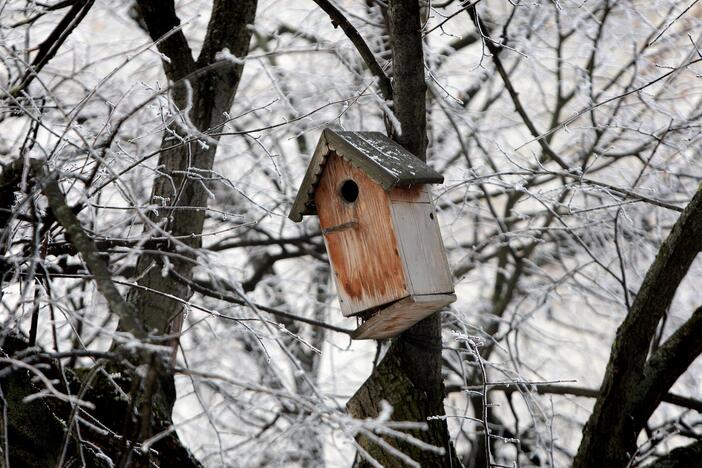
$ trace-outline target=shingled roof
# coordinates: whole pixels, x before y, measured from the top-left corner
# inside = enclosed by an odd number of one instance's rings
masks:
[[[325,128],[319,141],[288,217],[295,222],[301,221],[303,216],[316,214],[314,199],[314,193],[329,153],[333,152],[366,173],[369,177],[385,189],[430,183],[443,183],[443,177],[425,163],[398,144],[379,132],[337,131]]]

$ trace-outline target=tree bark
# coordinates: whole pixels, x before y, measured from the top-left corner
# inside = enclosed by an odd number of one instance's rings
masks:
[[[61,367],[58,360],[52,359],[36,348],[29,349],[28,341],[18,336],[9,335],[2,338],[0,355],[5,361],[0,366],[0,440],[7,440],[0,448],[0,465],[16,467],[40,468],[58,466],[86,466],[98,468],[114,467],[121,458],[127,458],[129,467],[200,468],[200,464],[181,443],[175,431],[169,431],[144,454],[138,444],[133,444],[121,437],[121,427],[130,411],[129,403],[114,386],[114,380],[107,378],[103,370],[73,370]],[[26,367],[7,363],[11,359],[32,366],[53,382],[57,389],[65,394],[82,395],[81,400],[94,404],[95,408],[78,408],[57,398],[26,399],[46,389],[43,383],[35,381],[35,374]],[[170,419],[157,419],[153,427],[156,432],[167,431],[170,425]],[[89,424],[84,421],[99,421],[98,425]],[[6,447],[9,453],[2,452]]]
[[[247,54],[252,32],[247,26],[253,22],[257,1],[216,0],[214,4],[203,47],[197,62],[192,59],[190,49],[182,31],[170,32],[180,24],[171,0],[139,0],[138,5],[153,41],[158,41],[158,50],[170,59],[163,64],[167,76],[174,86],[174,102],[180,111],[186,112],[195,129],[184,129],[186,119],[172,129],[187,141],[181,145],[168,131],[164,133],[158,165],[160,173],[152,189],[152,203],[165,206],[150,216],[151,221],[160,226],[161,233],[154,229],[154,235],[166,234],[178,239],[179,247],[172,243],[166,248],[180,253],[188,259],[177,257],[171,261],[173,270],[182,278],[191,279],[194,262],[192,250],[201,246],[201,236],[206,212],[208,192],[196,176],[209,174],[213,167],[218,137],[209,137],[205,144],[190,137],[193,132],[204,132],[223,123],[233,101],[243,69],[243,62],[216,61],[215,54],[225,48],[238,58]],[[182,304],[175,300],[164,298],[160,293],[166,292],[181,299],[188,299],[192,293],[184,283],[162,274],[157,260],[151,256],[140,256],[136,273],[141,288],[132,289],[128,298],[139,318],[148,330],[161,334],[179,331]]]
[[[172,88],[174,118],[163,136],[158,164],[158,174],[152,188],[151,203],[163,208],[149,213],[150,225],[143,228],[146,236],[168,236],[172,240],[159,248],[163,252],[180,254],[170,257],[171,274],[163,275],[162,268],[163,262],[158,256],[144,255],[139,257],[136,268],[138,288],[131,288],[126,299],[140,324],[153,336],[179,333],[182,325],[183,302],[165,297],[162,292],[187,301],[193,293],[188,285],[196,259],[196,249],[200,248],[209,192],[201,178],[208,178],[213,166],[219,137],[206,135],[207,131],[223,124],[232,105],[243,70],[243,60],[218,60],[216,53],[227,48],[235,57],[244,57],[248,52],[252,31],[249,26],[254,20],[257,1],[215,0],[200,56],[194,60],[187,40],[179,27],[180,21],[176,14],[173,0],[138,0],[138,9],[151,37],[164,57],[164,70]],[[145,361],[141,358],[142,363],[148,365],[147,376],[132,374],[124,385],[133,388],[130,398],[135,409],[123,422],[125,439],[137,442],[148,439],[170,420],[176,395],[171,366],[156,358]],[[119,330],[129,330],[129,324],[120,317]],[[128,459],[122,459],[121,463],[129,463]]]
[[[441,370],[441,319],[438,313],[423,320],[394,340],[382,361],[369,378],[349,401],[346,407],[353,416],[359,418],[376,417],[380,412],[382,399],[393,405],[392,419],[396,421],[412,421],[428,423],[428,431],[407,431],[422,441],[443,449],[443,454],[421,449],[407,442],[385,436],[385,440],[424,466],[461,466],[449,437],[443,404],[444,392]],[[422,160],[426,159],[427,140],[424,65],[419,1],[390,0],[389,7],[391,46],[393,55],[394,109],[401,126],[401,133],[396,136],[397,141]],[[362,435],[358,440],[359,445],[384,466],[403,466],[400,459]],[[367,466],[368,462],[357,455],[357,466]]]
[[[702,191],[698,191],[680,216],[649,269],[624,321],[617,331],[601,389],[592,413],[584,429],[582,441],[574,461],[574,468],[609,466],[607,467],[625,467],[637,449],[636,440],[646,422],[668,390],[702,350],[698,339],[702,315],[699,311],[647,360],[651,342],[661,319],[673,300],[676,290],[702,246]]]

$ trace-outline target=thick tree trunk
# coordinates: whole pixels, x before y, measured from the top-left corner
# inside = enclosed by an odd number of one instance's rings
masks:
[[[29,351],[27,341],[20,337],[6,336],[0,345],[0,356],[6,360],[13,359],[41,368],[46,378],[53,380],[55,388],[64,394],[81,395],[81,400],[93,404],[94,408],[78,408],[57,398],[27,399],[46,389],[44,384],[36,380],[34,373],[25,367],[3,363],[0,367],[0,440],[7,441],[0,446],[0,466],[23,467],[83,466],[105,468],[117,466],[146,467],[156,466],[178,468],[201,467],[199,463],[181,443],[176,433],[172,431],[165,432],[164,437],[152,445],[150,450],[142,451],[140,447],[121,437],[123,427],[131,410],[129,403],[114,385],[114,379],[109,379],[99,363],[91,372],[85,369],[76,371],[60,367],[57,360],[48,358],[35,348]],[[152,426],[155,432],[168,431],[170,419],[157,418]],[[125,380],[116,383],[123,385],[123,391],[129,393],[129,382]],[[118,460],[123,460],[126,464],[119,465]]]
[[[5,362],[0,370],[0,403],[4,405],[0,430],[8,441],[10,465],[15,466],[131,466],[193,467],[200,465],[181,444],[171,425],[171,414],[175,393],[170,367],[160,355],[145,351],[131,354],[116,343],[109,359],[94,368],[104,370],[72,372],[61,368],[58,361],[44,359],[45,374],[58,382],[59,391],[72,395],[81,394],[81,399],[94,404],[94,410],[79,409],[64,401],[47,397],[28,402],[24,399],[37,393],[43,386],[32,381],[32,373],[22,368],[12,368]],[[243,69],[243,62],[216,60],[216,53],[226,48],[238,58],[247,55],[257,1],[215,0],[201,54],[197,61],[193,60],[188,43],[181,30],[172,0],[138,1],[139,10],[151,36],[165,56],[164,69],[171,84],[176,112],[171,127],[164,135],[158,165],[159,174],[153,185],[152,202],[163,207],[149,218],[153,225],[144,227],[148,236],[173,238],[160,249],[166,253],[179,253],[169,260],[176,277],[190,279],[205,220],[208,192],[199,177],[208,177],[214,162],[217,137],[205,137],[203,133],[223,123],[232,104]],[[91,272],[111,311],[120,318],[119,328],[141,338],[179,332],[181,302],[164,298],[163,292],[187,300],[191,292],[171,275],[162,275],[162,259],[156,256],[141,256],[137,264],[138,288],[131,289],[125,301],[111,280],[108,268],[91,239],[84,232],[73,211],[66,203],[57,181],[37,164],[33,171],[49,200],[53,217],[63,226]],[[0,199],[0,220],[7,219],[24,162],[21,158],[3,171],[0,186],[7,189]],[[0,346],[6,359],[23,352],[22,361],[27,362],[27,344],[20,338],[7,338]],[[141,443],[158,433],[158,437],[149,450],[142,450]],[[146,364],[146,372],[135,372],[135,364]]]
[[[164,133],[158,164],[159,173],[152,188],[151,203],[164,207],[149,215],[153,230],[146,226],[144,231],[155,237],[167,237],[174,239],[163,246],[161,251],[179,254],[169,257],[172,274],[162,275],[163,260],[156,256],[146,255],[139,257],[136,272],[140,288],[131,288],[127,300],[132,306],[138,319],[154,335],[175,334],[180,333],[183,306],[180,301],[164,297],[163,292],[185,301],[193,294],[186,284],[192,277],[196,249],[200,247],[207,206],[208,192],[201,177],[207,179],[213,167],[218,137],[203,134],[224,123],[226,114],[231,108],[243,70],[243,62],[216,60],[216,53],[226,48],[237,58],[247,55],[252,32],[248,26],[253,22],[258,1],[215,0],[201,53],[197,61],[193,60],[189,45],[181,30],[172,31],[180,25],[172,0],[139,0],[139,11],[153,40],[157,42],[159,51],[170,59],[164,62],[164,69],[173,89],[173,96],[176,114],[170,129]],[[169,418],[176,397],[172,376],[162,367],[157,380],[154,394],[163,405],[160,409],[163,417]],[[125,326],[120,320],[120,329]]]
[[[358,418],[374,417],[379,414],[382,400],[389,402],[393,407],[392,419],[396,421],[412,421],[428,423],[428,430],[408,432],[422,441],[443,449],[443,454],[419,448],[406,442],[387,436],[385,440],[424,466],[460,466],[448,434],[443,403],[444,391],[441,370],[441,352],[442,348],[440,315],[436,313],[419,323],[394,340],[382,361],[369,378],[350,400],[347,407],[351,415]],[[425,160],[427,146],[424,66],[419,1],[390,0],[389,8],[391,44],[393,53],[394,109],[401,126],[401,134],[397,136],[398,142],[418,157]],[[358,437],[360,446],[384,466],[403,466],[402,462],[388,451],[364,437]],[[362,466],[368,463],[358,456],[357,463]]]
[[[156,237],[170,235],[182,245],[169,244],[166,249],[183,254],[170,260],[176,276],[190,280],[194,260],[192,249],[200,247],[207,205],[208,194],[200,177],[208,177],[213,167],[218,136],[193,139],[193,135],[216,127],[225,121],[225,113],[230,110],[243,69],[243,63],[216,61],[215,54],[226,47],[236,58],[247,55],[252,30],[246,26],[253,23],[257,1],[217,0],[214,4],[203,48],[197,62],[193,60],[189,46],[181,31],[172,34],[158,44],[160,51],[171,60],[163,64],[167,75],[173,84],[175,105],[188,119],[177,117],[172,129],[188,142],[182,144],[168,131],[164,133],[158,165],[160,174],[156,179],[152,191],[151,202],[164,207],[150,217],[151,221],[160,227],[151,232]],[[149,330],[161,334],[180,331],[178,325],[182,307],[180,302],[165,298],[160,293],[167,293],[186,300],[191,296],[185,281],[179,281],[171,275],[163,275],[157,258],[143,255],[138,261],[136,273],[141,288],[131,290],[129,300],[134,306],[139,317]],[[141,0],[138,5],[153,40],[158,40],[180,24],[171,1],[151,1]],[[186,119],[196,128],[187,128]]]

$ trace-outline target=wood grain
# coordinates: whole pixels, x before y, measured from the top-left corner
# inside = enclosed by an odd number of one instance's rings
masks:
[[[392,208],[393,220],[401,251],[401,256],[409,285],[411,294],[418,295],[429,294],[450,293],[454,291],[452,279],[435,213],[431,203],[418,203],[392,202]]]
[[[393,201],[399,201],[413,203],[429,203],[430,201],[429,188],[424,184],[407,187],[395,187],[390,192],[390,199]]]
[[[352,335],[352,339],[387,339],[398,335],[419,321],[456,300],[456,296],[452,294],[410,296],[403,299],[382,310],[361,325]]]
[[[393,227],[389,198],[386,192],[363,172],[333,152],[329,155],[315,195],[315,201],[322,229],[355,222],[352,228],[327,232],[324,237],[331,264],[334,272],[342,313],[347,316],[403,298],[409,293],[398,246]],[[353,203],[345,202],[339,194],[339,187],[348,179],[355,181],[360,189],[358,199]]]

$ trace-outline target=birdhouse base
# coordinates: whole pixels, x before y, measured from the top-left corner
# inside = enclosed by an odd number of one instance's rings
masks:
[[[366,339],[387,339],[398,335],[418,322],[456,300],[455,294],[438,294],[434,295],[421,295],[409,296],[393,303],[386,308],[379,311],[367,320],[352,334],[352,338],[357,340]]]

